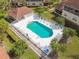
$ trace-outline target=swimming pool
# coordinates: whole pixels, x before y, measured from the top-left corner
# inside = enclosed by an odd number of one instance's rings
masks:
[[[28,30],[29,29],[36,34],[42,38],[47,38],[52,36],[53,34],[53,33],[52,29],[51,29],[46,26],[42,24],[37,21],[33,21],[27,25]]]

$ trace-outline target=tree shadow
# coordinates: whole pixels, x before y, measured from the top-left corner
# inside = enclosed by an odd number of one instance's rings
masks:
[[[67,43],[67,39],[69,38],[65,38],[63,36],[59,42],[60,43]]]
[[[77,31],[77,35],[79,38],[79,31]]]
[[[54,52],[52,52],[47,56],[50,57],[52,59],[58,59],[58,52],[52,51]]]
[[[69,55],[71,56],[67,56],[73,59],[79,59],[79,55]]]
[[[71,43],[72,39],[71,41],[71,37],[62,37],[60,41],[58,42],[61,43],[68,43],[66,44]]]

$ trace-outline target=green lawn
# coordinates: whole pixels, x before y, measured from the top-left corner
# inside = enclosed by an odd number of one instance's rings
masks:
[[[63,53],[60,52],[59,54],[59,56],[60,54],[59,59],[79,59],[79,37],[75,36],[73,37],[72,38],[72,42],[69,44],[67,44],[67,50]]]
[[[7,51],[9,51],[13,46],[13,44],[9,41],[7,37],[3,38],[3,44],[7,47]]]
[[[5,31],[16,41],[20,40],[20,38],[9,28]]]
[[[35,54],[35,52],[33,52],[29,47],[24,54],[19,58],[22,59],[39,59],[38,55]]]
[[[45,11],[40,15],[43,17],[47,19],[51,19],[56,16],[49,11]]]

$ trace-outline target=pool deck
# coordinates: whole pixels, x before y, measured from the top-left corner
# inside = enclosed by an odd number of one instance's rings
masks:
[[[37,55],[41,57],[41,55],[42,51],[38,48],[37,48],[35,44],[34,44],[29,40],[27,39],[29,38],[25,37],[22,33],[16,31],[16,28],[12,27],[10,29],[19,37],[25,42],[27,43],[25,44],[29,44],[28,45]],[[44,56],[47,54],[43,53]]]
[[[11,26],[11,28],[10,29],[19,37],[27,44],[28,44],[28,45],[40,58],[41,56],[46,59],[51,59],[51,57],[48,57],[47,54],[45,54],[38,46],[37,48],[35,44],[32,44],[34,43],[29,40],[28,39],[28,38],[23,35],[21,34],[23,33],[18,33],[16,32],[16,28],[15,28]],[[27,40],[26,41],[26,39],[27,39]]]
[[[49,46],[50,49],[50,51],[49,51],[48,55],[51,52],[50,44],[53,38],[54,39],[55,37],[58,39],[58,42],[61,39],[62,36],[62,31],[63,29],[57,23],[54,22],[52,23],[48,21],[38,17],[36,19],[35,18],[33,19],[33,16],[30,16],[17,22],[13,22],[11,25],[13,28],[17,28],[14,30],[15,33],[18,34],[18,32],[16,30],[18,30],[20,32],[20,35],[19,36],[20,36],[20,38],[23,38],[21,36],[24,36],[25,38],[29,38],[30,43],[28,43],[28,45],[31,45],[32,49],[35,51],[39,50],[40,52],[36,52],[38,54],[41,55],[41,54],[43,51],[42,50],[44,48],[44,46]],[[27,28],[26,28],[26,25],[28,25],[29,23],[33,21],[37,21],[47,26],[47,27],[51,28],[53,30],[53,35],[50,37],[49,38],[41,38],[40,37]],[[25,39],[25,41],[28,41],[27,39]],[[26,34],[28,34],[28,36]],[[32,45],[34,45],[33,47]],[[39,48],[39,49],[36,49]],[[35,40],[35,39],[37,39]],[[36,47],[36,48],[35,48]],[[41,52],[41,53],[40,52]]]

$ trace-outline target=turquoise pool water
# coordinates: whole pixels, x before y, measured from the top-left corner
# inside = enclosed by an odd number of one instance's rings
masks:
[[[53,33],[52,29],[51,29],[44,25],[36,21],[34,21],[30,23],[27,25],[27,29],[28,28],[33,32],[42,38],[47,38],[52,36],[53,34]]]

